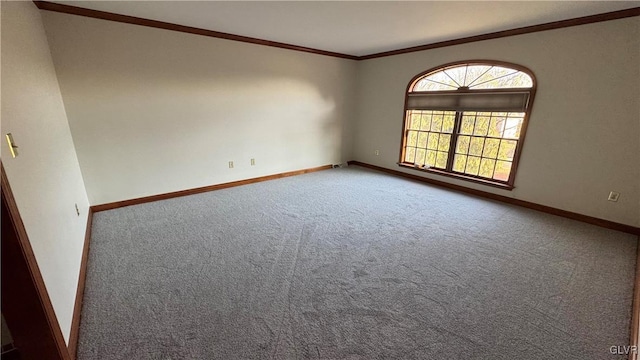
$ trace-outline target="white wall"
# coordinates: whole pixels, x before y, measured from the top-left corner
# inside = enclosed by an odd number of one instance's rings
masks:
[[[39,11],[32,2],[3,2],[1,9],[1,76],[2,160],[49,295],[64,337],[68,341],[76,292],[89,205],[56,76]],[[19,150],[19,156],[15,159],[11,157],[4,137],[5,133],[12,133]],[[80,208],[80,216],[76,215],[75,204]]]
[[[354,156],[357,160],[396,170],[402,171],[587,215],[635,226],[640,226],[640,92],[640,21],[638,17],[624,19],[423,51],[359,62],[357,78],[358,114],[354,132]],[[538,86],[513,192],[398,167],[403,117],[404,93],[411,78],[421,72],[445,63],[470,59],[493,59],[511,62],[528,67],[537,76]],[[612,189],[621,193],[619,203],[607,202],[607,195]],[[380,156],[373,155],[376,149],[380,150]]]
[[[352,113],[356,63],[353,61],[170,31],[43,11],[43,17],[91,205],[99,204],[341,162],[351,159],[349,123]],[[228,169],[228,161],[235,161],[235,169]],[[251,157],[256,159],[256,166],[249,166]]]

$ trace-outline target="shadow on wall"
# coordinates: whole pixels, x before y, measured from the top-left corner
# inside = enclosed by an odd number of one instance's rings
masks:
[[[211,163],[225,163],[231,159],[258,157],[260,163],[269,165],[273,172],[321,165],[337,162],[341,160],[344,114],[338,113],[336,101],[331,97],[323,97],[317,86],[297,79],[275,78],[232,77],[188,82],[166,81],[170,79],[149,78],[142,81],[138,79],[120,79],[119,91],[114,91],[114,87],[92,87],[92,96],[82,98],[83,106],[74,106],[87,111],[73,114],[71,122],[75,139],[84,138],[76,143],[81,164],[93,168],[84,175],[118,183],[122,187],[142,187],[134,179],[164,177],[168,170],[174,173],[193,174],[194,169],[212,168]],[[203,181],[189,186],[209,185],[211,181]]]
[[[258,145],[264,150],[270,147],[286,144],[287,148],[304,150],[319,146],[334,150],[337,143],[331,142],[330,146],[323,144],[340,136],[340,120],[335,113],[336,103],[332,98],[323,98],[317,88],[299,81],[283,79],[247,79],[247,83],[236,78],[227,83],[223,78],[215,82],[181,83],[174,84],[146,81],[144,90],[133,83],[122,91],[112,92],[107,89],[95,88],[93,97],[83,100],[86,108],[103,110],[77,117],[74,126],[75,130],[102,136],[95,138],[92,145],[108,154],[124,156],[132,146],[143,152],[147,144],[148,155],[155,155],[159,149],[154,146],[163,141],[164,151],[190,149],[191,153],[218,151],[233,147],[240,148],[251,148]],[[93,119],[86,122],[84,117]],[[119,149],[124,152],[118,155]]]

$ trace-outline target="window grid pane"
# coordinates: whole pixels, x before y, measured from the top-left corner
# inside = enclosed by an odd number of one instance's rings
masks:
[[[402,161],[421,167],[426,166],[497,181],[508,181],[524,118],[524,113],[502,112],[462,112],[460,120],[459,130],[456,136],[454,150],[450,149],[453,132],[455,128],[456,111],[416,110],[408,110],[406,117],[405,157]],[[449,157],[455,155],[453,160],[447,170],[447,164]]]
[[[526,121],[535,91],[535,79],[529,70],[518,65],[501,62],[468,61],[448,64],[422,74],[410,83],[406,96],[401,158],[401,165],[424,169],[433,168],[435,173],[448,173],[456,177],[512,189],[521,144],[520,139],[524,134]],[[489,89],[500,89],[497,91],[483,91]]]
[[[533,80],[529,75],[519,70],[498,65],[484,64],[460,64],[460,65],[440,70],[426,75],[417,81],[410,91],[429,91],[454,90],[463,86],[473,89],[496,88],[529,88],[533,86]]]
[[[456,154],[454,159],[453,170],[453,171],[462,173],[465,169],[466,165],[467,156],[458,154]]]
[[[415,165],[421,167],[425,165],[436,168],[446,170],[452,136],[455,126],[455,121],[456,111],[413,110],[406,111],[406,132],[403,162]]]
[[[424,165],[425,163],[426,154],[426,150],[422,148],[418,148],[416,149],[415,162],[413,162],[417,165]]]
[[[493,180],[508,181],[519,138],[524,117],[524,113],[491,112],[463,112],[460,128],[456,142],[456,153],[451,171]]]

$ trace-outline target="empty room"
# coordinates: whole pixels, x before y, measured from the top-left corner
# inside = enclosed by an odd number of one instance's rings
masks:
[[[640,230],[640,1],[591,1],[519,2],[459,1],[1,1],[2,359],[108,360],[117,359],[637,359],[640,321],[640,291],[637,265]]]

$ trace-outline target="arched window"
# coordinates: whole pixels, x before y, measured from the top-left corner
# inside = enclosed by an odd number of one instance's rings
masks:
[[[515,174],[536,87],[534,75],[529,70],[518,65],[491,61],[466,61],[444,65],[416,76],[409,84],[406,96],[401,156],[399,165],[445,175],[509,189],[513,188]]]

